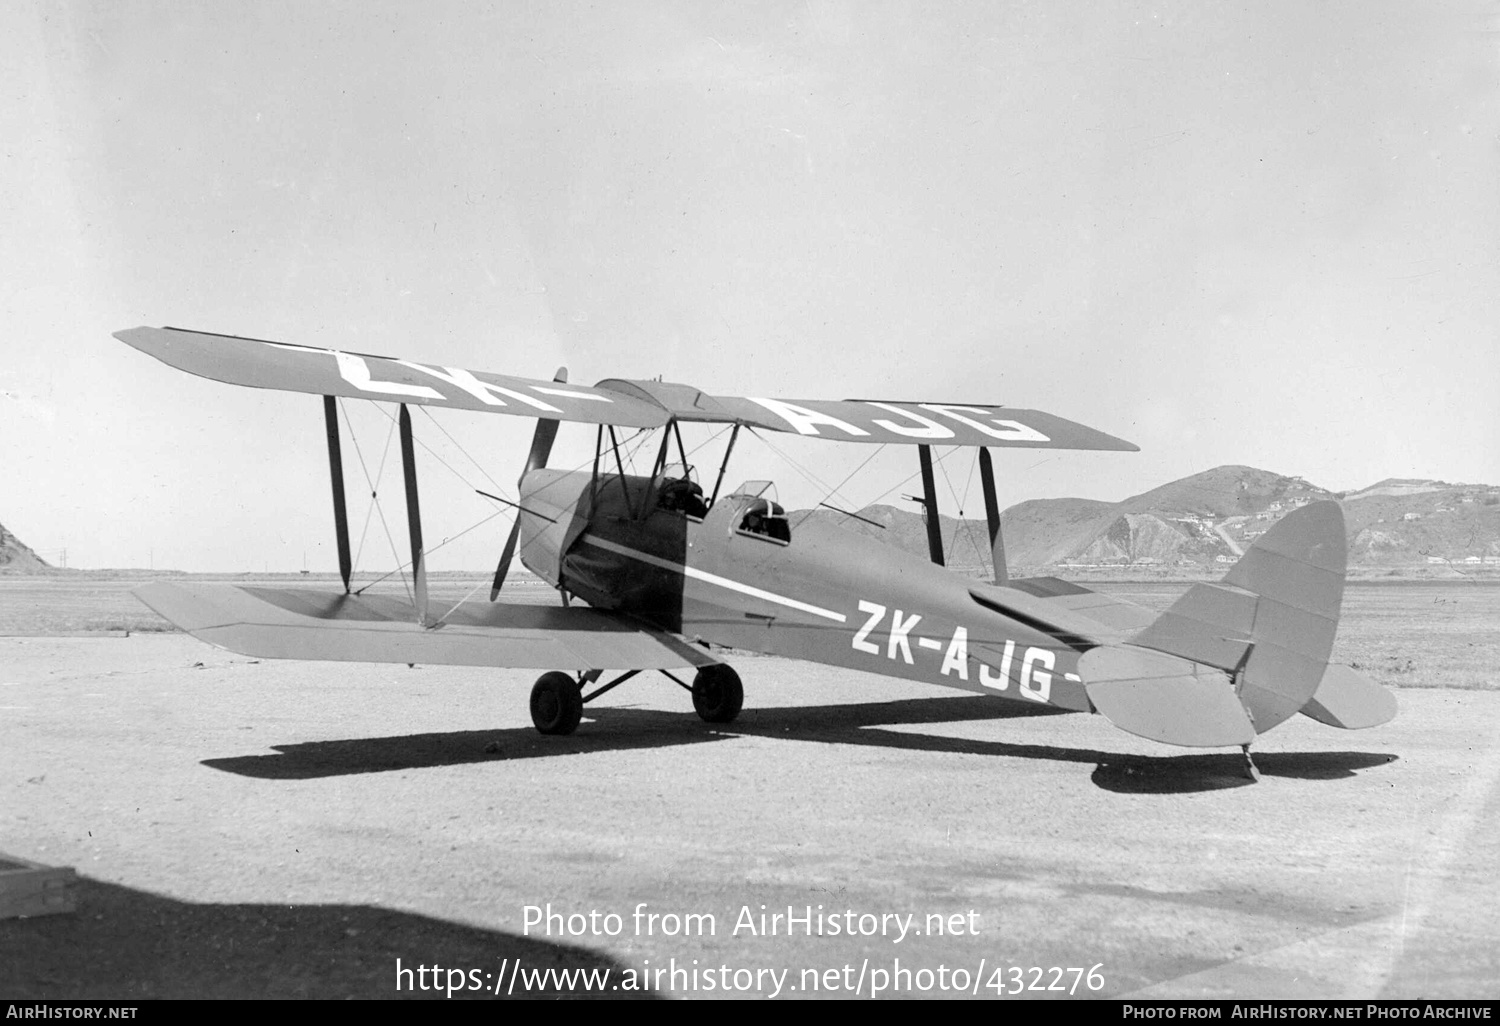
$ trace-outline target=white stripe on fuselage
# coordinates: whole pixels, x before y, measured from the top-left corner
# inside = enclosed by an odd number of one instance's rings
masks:
[[[715,585],[773,603],[812,614],[841,623],[846,622],[847,616],[836,612],[767,591],[629,548],[607,540],[585,535],[581,540],[587,544]]]

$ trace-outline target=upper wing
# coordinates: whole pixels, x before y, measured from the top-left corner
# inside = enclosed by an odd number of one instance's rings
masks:
[[[416,610],[402,599],[379,596],[358,596],[296,588],[260,588],[221,583],[180,584],[157,582],[134,592],[144,603],[195,638],[244,655],[271,658],[528,668],[609,669],[663,669],[709,665],[718,661],[706,651],[667,634],[600,610],[499,603],[461,607],[439,627],[425,628],[416,623]]]
[[[114,333],[115,337],[171,366],[207,378],[238,385],[339,396],[459,408],[561,420],[640,427],[662,426],[669,418],[662,410],[634,398],[591,387],[427,365],[403,360],[171,328],[138,327]]]
[[[116,332],[114,336],[178,369],[228,383],[319,394],[442,406],[560,420],[650,428],[676,420],[742,424],[763,429],[850,442],[1137,451],[1137,445],[1043,411],[947,403],[920,403],[867,400],[798,400],[711,396],[689,385],[609,378],[591,387],[422,364],[411,361],[171,328],[140,327]]]

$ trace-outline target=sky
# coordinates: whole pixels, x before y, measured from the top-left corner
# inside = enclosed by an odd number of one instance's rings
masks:
[[[1136,442],[1139,454],[995,450],[1001,505],[1056,495],[1116,500],[1221,464],[1246,464],[1347,491],[1393,476],[1500,484],[1500,9],[1473,3],[733,3],[9,2],[0,20],[0,522],[55,564],[195,570],[336,568],[320,400],[212,383],[168,368],[110,337],[122,327],[166,324],[541,378],[566,364],[574,381],[660,376],[718,394],[999,404],[1045,410]],[[416,418],[425,530],[435,570],[491,567],[510,523],[474,487],[512,495],[533,425],[522,419],[443,411]],[[788,504],[894,502],[914,488],[916,454],[776,436],[740,445],[726,482],[771,477]],[[360,567],[389,570],[406,543],[398,464],[381,407],[357,402],[349,410],[359,447],[347,466]],[[945,455],[939,506],[982,516],[971,450]],[[552,465],[587,461],[593,431],[564,425]],[[364,500],[385,452],[380,520]],[[694,456],[711,479],[721,442]]]

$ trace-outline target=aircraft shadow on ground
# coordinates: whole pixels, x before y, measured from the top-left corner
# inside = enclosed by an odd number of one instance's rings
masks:
[[[537,758],[556,758],[571,755],[726,741],[729,735],[710,731],[697,717],[670,713],[642,712],[636,722],[623,722],[613,714],[607,717],[610,730],[601,730],[586,720],[579,733],[568,737],[545,737],[528,727],[321,741],[272,746],[277,755],[254,755],[203,760],[203,765],[241,775],[269,779],[304,779]],[[607,710],[611,714],[636,710]]]
[[[530,727],[320,741],[271,746],[278,754],[205,759],[203,765],[235,774],[270,779],[307,779],[365,773],[639,749],[727,741],[741,735],[762,735],[841,743],[870,743],[858,733],[875,725],[933,723],[1054,714],[1054,709],[1015,707],[978,696],[973,699],[920,699],[880,703],[746,710],[734,724],[723,727],[706,724],[692,713],[617,707],[585,708],[585,719],[577,734],[565,737],[544,737]],[[964,750],[944,746],[953,739],[930,737],[940,750]],[[907,735],[890,734],[895,744]]]
[[[878,729],[898,724],[1063,715],[1055,709],[1004,705],[980,696],[970,699],[920,699],[868,705],[765,710],[723,729],[733,733],[936,752],[946,752],[1096,764],[1091,780],[1102,789],[1125,793],[1177,793],[1224,789],[1255,783],[1246,775],[1244,757],[1239,752],[1160,756],[1133,755],[1047,745],[1021,744]],[[1352,777],[1357,770],[1393,762],[1395,755],[1357,752],[1261,753],[1254,757],[1262,776],[1328,780]]]
[[[520,961],[520,972],[611,970],[607,986],[624,981],[627,967],[597,952],[377,907],[352,905],[193,904],[80,876],[76,912],[9,921],[0,935],[0,993],[13,1000],[211,998],[447,998],[446,989],[420,989],[434,974],[409,977],[411,990],[397,991],[397,958],[403,968],[438,967],[481,971],[480,981],[492,990],[495,975]],[[525,997],[656,997],[650,992],[588,990],[572,975],[572,985],[559,989],[557,976],[542,976]],[[451,997],[506,997],[507,986],[498,993],[456,989]],[[522,975],[511,996],[523,997]]]
[[[1256,783],[1246,775],[1244,757],[1238,753],[1196,753],[1188,755],[1158,757],[1109,755],[1103,757],[1092,776],[1094,783],[1103,789],[1121,793],[1183,793],[1225,789],[1250,785]],[[1351,778],[1358,771],[1388,764],[1399,758],[1392,754],[1349,751],[1254,753],[1254,761],[1262,777],[1282,777],[1306,780],[1333,780]]]
[[[543,737],[528,727],[313,742],[273,746],[277,754],[208,759],[202,765],[242,775],[268,779],[307,779],[365,773],[715,742],[746,736],[936,752],[1094,764],[1093,782],[1102,789],[1124,793],[1174,793],[1222,789],[1250,784],[1242,755],[1236,752],[1161,756],[1127,755],[1097,750],[952,737],[881,728],[903,726],[1063,715],[1053,708],[1022,706],[978,696],[970,698],[927,698],[868,703],[745,710],[733,724],[720,727],[703,723],[693,713],[614,707],[588,709],[579,733],[568,737]],[[1262,775],[1310,779],[1338,779],[1393,760],[1395,756],[1357,752],[1265,753],[1255,757]]]

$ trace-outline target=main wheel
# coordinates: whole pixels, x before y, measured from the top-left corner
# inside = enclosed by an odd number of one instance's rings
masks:
[[[551,671],[538,678],[530,694],[530,711],[536,730],[545,735],[569,735],[575,731],[582,717],[583,705],[580,684],[565,672]]]
[[[693,682],[692,695],[694,707],[700,718],[709,723],[731,723],[741,710],[743,703],[743,688],[739,675],[729,666],[722,663],[703,667],[698,670]]]

